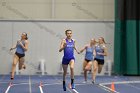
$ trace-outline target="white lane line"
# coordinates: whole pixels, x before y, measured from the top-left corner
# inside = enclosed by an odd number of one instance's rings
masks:
[[[21,83],[17,84],[13,84],[14,86],[23,85],[28,85],[30,83]]]
[[[40,93],[43,93],[43,88],[42,90],[43,85],[41,81],[39,87],[40,90]]]
[[[122,84],[135,83],[140,83],[140,81],[121,81],[119,82],[114,82],[114,84]],[[111,82],[107,83],[100,83],[103,85],[108,85],[113,83]]]
[[[8,83],[8,81],[6,82],[0,82],[1,83]]]
[[[10,80],[3,80],[5,81],[0,81],[0,83],[8,83],[12,81]],[[25,82],[17,81],[17,79],[15,83],[27,83],[29,82]],[[37,81],[36,83],[38,83]]]
[[[76,89],[72,89],[74,93],[79,93]]]
[[[8,93],[12,85],[10,81],[10,83],[8,87],[5,92],[6,93]]]
[[[29,74],[29,93],[32,93],[31,84],[31,78]]]
[[[5,93],[9,93],[7,92],[9,91],[11,86],[8,86],[7,91],[6,89]]]
[[[81,83],[77,84],[74,85],[78,86],[82,86],[87,85],[92,85],[92,83],[82,84],[83,83],[79,84]]]
[[[43,92],[42,86],[39,86],[40,92],[40,93],[44,93]]]
[[[62,83],[54,83],[50,84],[44,84],[41,86],[53,85],[62,85]]]

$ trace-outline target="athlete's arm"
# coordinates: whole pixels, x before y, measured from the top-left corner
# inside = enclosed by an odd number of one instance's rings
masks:
[[[104,51],[103,55],[106,56],[107,56],[107,49],[108,48],[104,47]]]
[[[10,51],[14,49],[16,49],[17,44],[16,44],[10,48]]]
[[[66,42],[64,38],[61,42],[59,51],[60,53],[63,49],[64,51],[64,49],[66,45]]]
[[[10,48],[10,51],[14,49],[16,49],[17,45],[19,41],[18,39],[17,43]]]
[[[87,47],[87,45],[85,45],[80,51],[81,54]]]
[[[74,42],[74,48],[79,55],[80,53],[77,49],[75,43],[75,39]]]

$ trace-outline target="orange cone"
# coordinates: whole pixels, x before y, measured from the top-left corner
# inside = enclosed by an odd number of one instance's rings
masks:
[[[111,89],[114,93],[115,89],[115,86],[113,81],[111,85]]]

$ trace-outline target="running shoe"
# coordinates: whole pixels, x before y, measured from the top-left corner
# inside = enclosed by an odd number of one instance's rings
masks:
[[[66,86],[67,85],[63,84],[63,90],[66,91]]]
[[[75,84],[74,83],[71,85],[73,90],[74,88],[75,90]]]

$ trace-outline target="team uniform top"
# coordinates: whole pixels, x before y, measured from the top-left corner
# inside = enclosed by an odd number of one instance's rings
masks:
[[[20,54],[25,54],[25,51],[20,44],[17,44],[16,48],[16,52]],[[21,41],[24,46],[25,46],[25,42],[23,41]]]
[[[96,45],[95,49],[96,51],[96,57],[95,58],[97,59],[104,60],[104,55],[100,55],[97,53],[104,53],[104,49],[102,49],[106,46],[104,45]]]
[[[93,53],[94,47],[86,47],[86,50],[85,59],[89,60],[93,60],[94,58],[93,57]]]
[[[66,47],[64,49],[64,54],[63,58],[67,59],[71,59],[74,58],[74,42],[71,38],[71,41],[68,41],[68,39],[64,39],[66,40]]]

